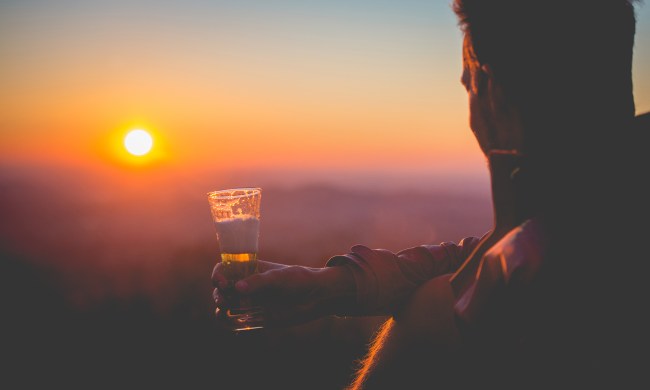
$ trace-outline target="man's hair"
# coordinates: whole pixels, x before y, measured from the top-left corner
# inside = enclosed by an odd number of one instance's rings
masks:
[[[636,24],[633,0],[454,0],[453,7],[465,36],[464,57],[468,66],[489,65],[496,81],[511,105],[519,112],[524,126],[524,149],[535,188],[530,192],[540,194],[539,202],[551,204],[567,198],[562,194],[563,189],[579,186],[590,179],[595,186],[603,178],[594,173],[608,168],[597,164],[603,164],[603,154],[615,159],[614,153],[623,153],[633,141],[629,130],[635,111],[632,89],[632,57]],[[589,186],[584,186],[583,192],[588,191]],[[581,201],[577,196],[575,202]]]
[[[532,122],[547,119],[557,121],[558,117],[570,121],[573,116],[583,122],[587,116],[607,116],[599,119],[594,118],[594,123],[610,122],[631,119],[634,115],[634,104],[632,92],[632,57],[635,29],[634,0],[455,0],[453,6],[466,39],[465,55],[467,60],[490,65],[496,79],[511,102],[520,109],[525,121]]]

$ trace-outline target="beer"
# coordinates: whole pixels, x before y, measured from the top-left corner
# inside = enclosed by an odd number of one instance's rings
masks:
[[[259,219],[254,217],[248,217],[244,218],[231,218],[225,219],[215,222],[218,239],[221,247],[221,258],[224,268],[224,273],[227,279],[233,283],[257,272],[257,257],[259,230]]]
[[[257,272],[257,257],[255,253],[225,253],[221,252],[221,261],[223,266],[224,274],[229,281],[234,284],[238,280],[245,278]]]

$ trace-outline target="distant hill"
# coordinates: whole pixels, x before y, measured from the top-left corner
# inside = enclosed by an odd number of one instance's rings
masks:
[[[11,358],[6,372],[19,378],[26,387],[44,377],[49,382],[83,387],[88,383],[140,383],[150,387],[177,382],[182,389],[212,381],[217,388],[248,388],[277,387],[285,389],[337,389],[348,383],[356,362],[365,352],[367,342],[383,318],[325,318],[299,327],[265,331],[256,335],[236,336],[223,331],[214,322],[210,277],[219,250],[207,203],[205,182],[182,175],[109,174],[76,168],[1,166],[0,177],[0,304],[3,308],[3,352]],[[489,228],[492,218],[489,198],[485,192],[415,189],[388,190],[390,182],[381,191],[321,184],[263,187],[260,256],[267,260],[320,267],[330,256],[347,252],[354,243],[397,250],[420,244],[459,240],[466,235],[481,235]],[[212,179],[209,189],[234,183]]]
[[[4,247],[40,263],[63,267],[124,267],[161,266],[177,251],[202,249],[213,261],[218,250],[204,189],[190,180],[173,176],[111,176],[80,170],[58,170],[52,167],[0,169],[0,242]],[[398,186],[396,190],[351,189],[325,184],[310,184],[301,186],[265,186],[263,190],[260,257],[282,262],[320,266],[331,256],[347,252],[352,245],[359,244],[396,251],[411,246],[459,240],[468,235],[481,235],[490,227],[492,216],[489,196],[484,193],[444,189],[432,190],[416,190]]]

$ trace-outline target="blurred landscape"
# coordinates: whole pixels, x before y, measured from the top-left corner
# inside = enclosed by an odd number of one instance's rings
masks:
[[[219,328],[215,322],[210,275],[219,250],[205,195],[208,190],[246,185],[263,187],[260,258],[283,263],[322,266],[330,256],[347,252],[352,245],[359,244],[396,251],[421,244],[457,241],[468,235],[482,235],[490,226],[492,216],[488,188],[482,181],[464,183],[426,178],[403,181],[378,174],[364,180],[307,180],[279,172],[262,174],[223,172],[189,174],[164,170],[142,173],[59,166],[3,164],[0,170],[0,245],[4,351],[10,363],[5,368],[25,384],[37,381],[92,387],[98,384],[154,386],[178,383],[191,388],[191,382],[252,388],[264,387],[337,389],[347,384],[372,335],[384,318],[326,318],[296,327],[233,335]]]

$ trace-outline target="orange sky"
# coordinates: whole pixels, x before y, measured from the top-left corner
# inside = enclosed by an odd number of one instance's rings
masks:
[[[180,168],[207,166],[290,167],[431,170],[442,169],[483,170],[483,160],[467,125],[467,97],[459,82],[461,35],[454,16],[446,2],[359,2],[352,5],[342,1],[310,2],[280,1],[272,5],[260,0],[237,3],[168,2],[144,5],[130,2],[70,2],[11,1],[0,4],[0,56],[4,59],[0,71],[0,159],[62,160],[105,165],[161,162]],[[649,73],[650,13],[646,7],[640,7],[635,70],[637,112],[650,111]],[[128,129],[137,127],[151,130],[155,140],[154,153],[144,159],[127,158],[120,141]]]

